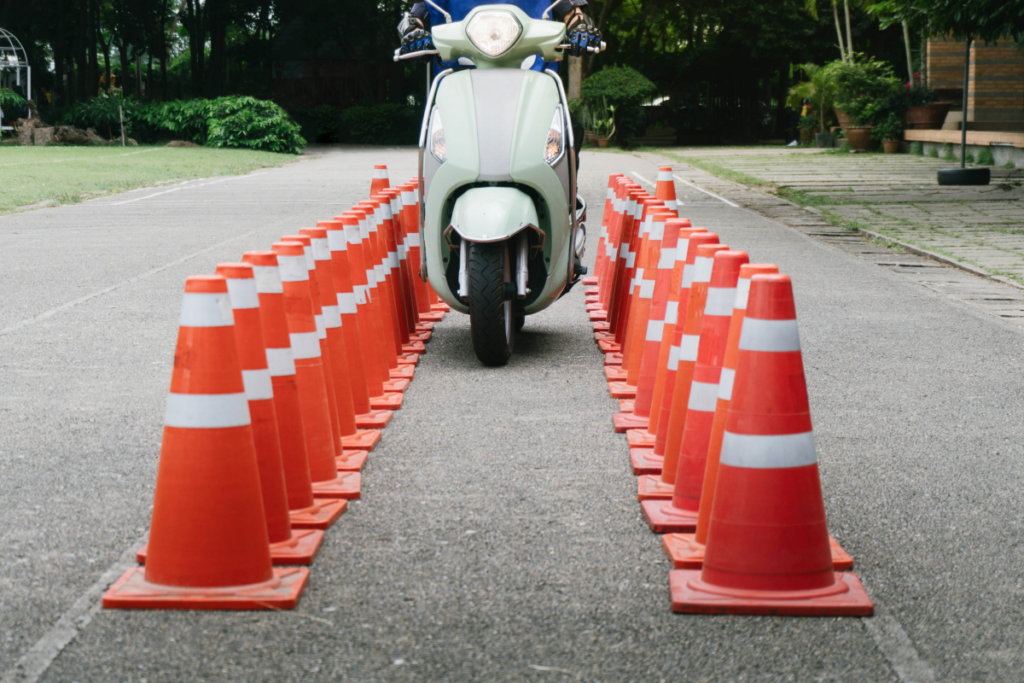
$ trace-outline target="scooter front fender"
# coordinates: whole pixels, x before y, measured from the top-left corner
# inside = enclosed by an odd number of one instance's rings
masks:
[[[453,211],[451,223],[453,230],[459,234],[462,239],[473,242],[491,242],[502,241],[529,227],[537,228],[540,224],[533,200],[521,190],[510,187],[482,187],[468,190],[457,199]]]

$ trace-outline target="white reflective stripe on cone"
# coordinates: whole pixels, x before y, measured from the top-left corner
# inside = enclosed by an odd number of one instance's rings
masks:
[[[415,197],[415,193],[411,191],[403,191],[401,194],[403,205],[414,205],[416,202]]]
[[[367,269],[366,272],[367,283],[366,287],[374,287],[377,281],[375,269]]]
[[[738,310],[745,310],[748,304],[751,281],[749,278],[742,278],[738,280],[736,295],[736,300],[733,307]]]
[[[628,244],[627,247],[627,252],[625,257],[626,259],[626,268],[633,268],[634,266],[636,254],[633,252],[628,251]]]
[[[716,408],[719,389],[719,385],[715,384],[693,381],[691,387],[688,402],[688,409],[697,411],[708,412],[714,412]]]
[[[685,361],[695,361],[697,360],[700,337],[699,335],[689,335],[683,334],[680,347],[680,360]]]
[[[343,230],[329,230],[327,239],[330,252],[331,251],[347,251],[347,245],[348,241],[345,235],[345,231]]]
[[[227,283],[232,310],[254,309],[259,307],[259,302],[257,289],[255,280],[252,278],[227,278]]]
[[[223,394],[186,394],[170,393],[166,404],[164,425],[168,427],[189,428],[227,428],[250,425],[250,416],[245,393]]]
[[[338,309],[340,314],[353,314],[357,312],[356,303],[356,297],[354,293],[337,293]]]
[[[642,202],[635,202],[633,212],[634,221],[640,219],[643,213],[644,206]]]
[[[666,306],[665,319],[665,323],[675,325],[678,321],[678,313],[679,301],[669,301]]]
[[[652,225],[652,215],[648,215],[641,223],[640,231],[638,236],[642,238],[644,235],[648,235],[650,233]]]
[[[693,281],[703,283],[710,283],[713,265],[713,258],[707,257],[696,257],[694,266],[695,266]]]
[[[670,350],[667,363],[667,368],[669,371],[673,371],[677,370],[680,357],[681,348],[678,346],[670,346]]]
[[[321,354],[320,349],[319,340],[317,332],[309,332],[305,333],[289,333],[291,346],[295,359],[300,359],[319,358]]]
[[[645,299],[652,299],[655,286],[655,280],[644,279],[640,284],[640,288],[639,297]]]
[[[723,440],[720,463],[738,468],[765,469],[791,468],[812,465],[817,463],[813,432],[782,435],[756,435],[736,434],[726,431]]]
[[[671,270],[674,267],[674,263],[676,259],[676,248],[661,248],[659,260],[657,267],[659,269]]]
[[[398,247],[398,258],[401,262],[407,260],[408,249],[405,244],[399,244]]]
[[[306,262],[307,271],[311,272],[315,271],[315,259],[313,255],[313,251],[312,246],[304,246],[303,249]]]
[[[292,282],[307,281],[309,277],[305,256],[279,255],[277,257],[279,268],[280,277],[283,282]]]
[[[735,375],[735,369],[723,368],[721,374],[719,388],[718,398],[727,401],[731,401],[732,392]]]
[[[254,264],[253,268],[257,291],[258,293],[277,294],[283,293],[283,288],[278,266],[255,266]]]
[[[765,320],[746,317],[742,327],[738,349],[748,351],[779,352],[800,351],[800,344],[797,320]]]
[[[388,179],[388,174],[386,169],[374,169],[372,178],[377,179]]]
[[[266,348],[265,350],[269,372],[272,377],[288,376],[296,374],[292,349],[288,348]]]
[[[272,399],[273,395],[271,375],[269,369],[260,369],[256,370],[243,370],[242,373],[246,399],[250,401],[259,400]]]
[[[358,225],[346,225],[344,228],[346,239],[349,244],[361,244],[361,232]]]
[[[607,187],[609,188],[606,188],[606,200],[613,200],[614,198],[614,191],[611,187]]]
[[[330,260],[330,250],[327,238],[311,238],[313,257],[315,261],[325,261]]]
[[[676,261],[681,262],[685,262],[688,254],[689,238],[679,238],[676,249]]]
[[[353,294],[355,301],[358,305],[365,305],[367,302],[367,288],[362,285],[353,285]]]
[[[385,281],[386,273],[385,267],[380,264],[374,265],[374,274],[376,278],[375,282],[380,283]]]
[[[381,213],[384,220],[389,220],[393,219],[393,216],[390,204],[388,203],[383,203],[380,207]]]
[[[660,342],[662,339],[665,323],[665,321],[649,320],[646,333],[645,340],[652,342]]]
[[[342,326],[339,308],[337,305],[322,306],[323,314],[324,327],[328,329],[338,328]]]
[[[230,298],[228,293],[190,293],[183,294],[179,323],[182,327],[220,327],[233,325],[233,317]]]
[[[315,325],[316,327],[316,332],[318,339],[326,339],[326,326],[322,314],[314,314]]]
[[[689,289],[692,285],[695,272],[695,268],[694,264],[685,264],[683,270],[681,286],[682,289]]]
[[[619,249],[619,257],[625,259],[629,253],[629,244],[626,242],[622,242]]]
[[[420,237],[418,232],[412,232],[407,235],[406,239],[406,243],[408,248],[420,248]]]
[[[664,205],[669,209],[673,211],[677,211],[677,200],[664,200]]]
[[[666,181],[673,182],[672,171],[659,171],[657,177],[657,181],[662,182]]]
[[[705,310],[705,315],[716,316],[731,316],[735,299],[735,288],[725,288],[709,287],[707,295]]]

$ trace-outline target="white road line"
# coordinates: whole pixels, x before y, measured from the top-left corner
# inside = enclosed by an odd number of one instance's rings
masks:
[[[874,617],[862,619],[865,628],[875,641],[877,647],[890,663],[900,680],[906,683],[936,683],[936,677],[930,666],[922,659],[911,641],[897,620],[889,614],[887,610],[876,601]]]
[[[140,539],[112,565],[66,610],[43,636],[3,674],[0,683],[35,683],[46,671],[59,654],[91,621],[93,617],[101,608],[100,598],[107,587],[130,567],[137,566],[135,554],[146,538]]]
[[[740,208],[739,206],[731,201],[712,192],[699,187],[693,183],[674,174],[674,177],[679,181],[705,194],[715,198],[728,205],[735,208]]]
[[[0,167],[6,167],[24,165],[32,165],[62,163],[80,161],[102,161],[151,152],[160,151],[165,148],[156,148],[121,154],[95,157],[97,156],[39,161],[20,162],[0,164]]]
[[[656,188],[656,184],[648,180],[639,174],[635,172],[630,172],[631,176],[632,175],[642,182],[652,187]]]
[[[203,187],[232,180],[248,178],[263,175],[263,173],[257,173],[240,176],[234,176],[198,185],[183,186],[159,192],[149,195],[110,204],[109,206],[118,206],[131,203],[174,192],[185,189],[193,189]]]

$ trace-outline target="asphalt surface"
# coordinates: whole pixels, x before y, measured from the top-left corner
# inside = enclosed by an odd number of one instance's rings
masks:
[[[183,280],[342,210],[366,196],[373,163],[387,163],[395,182],[415,174],[411,149],[329,150],[322,157],[213,184],[201,180],[167,195],[164,188],[0,218],[0,664],[0,679],[22,680],[16,661],[34,663],[43,681],[852,681],[994,681],[1019,681],[1024,664],[1022,565],[1021,331],[764,217],[679,186],[686,214],[759,262],[774,262],[793,278],[830,531],[854,557],[856,570],[888,620],[679,616],[669,611],[667,558],[641,518],[624,436],[612,432],[613,410],[579,289],[527,323],[508,367],[486,370],[472,356],[467,318],[452,312],[436,329],[401,409],[363,472],[363,496],[332,529],[312,569],[312,580],[296,611],[275,613],[208,613],[98,610],[90,592],[107,570],[117,571],[147,530]],[[581,185],[597,227],[608,173],[633,171],[653,181],[657,166],[628,154],[584,154]]]

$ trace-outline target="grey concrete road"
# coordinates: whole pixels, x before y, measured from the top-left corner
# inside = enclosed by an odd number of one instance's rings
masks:
[[[146,189],[96,202],[0,217],[0,664],[0,680],[105,681],[1015,681],[1024,669],[1022,601],[1022,351],[1020,330],[771,220],[680,185],[685,213],[758,261],[774,262],[793,277],[831,531],[850,553],[881,614],[873,619],[709,617],[673,615],[668,608],[668,560],[641,518],[624,437],[613,434],[601,356],[593,342],[579,290],[528,322],[508,367],[485,370],[472,357],[467,319],[453,313],[437,328],[401,410],[364,472],[364,495],[328,534],[298,610],[278,613],[129,612],[97,610],[98,594],[125,564],[147,529],[183,279],[346,208],[366,194],[372,164],[386,162],[396,180],[414,174],[412,150],[329,150],[320,158],[237,178],[191,183],[171,194]],[[654,180],[657,165],[626,154],[584,154],[582,186],[597,224],[608,172],[629,171]]]

